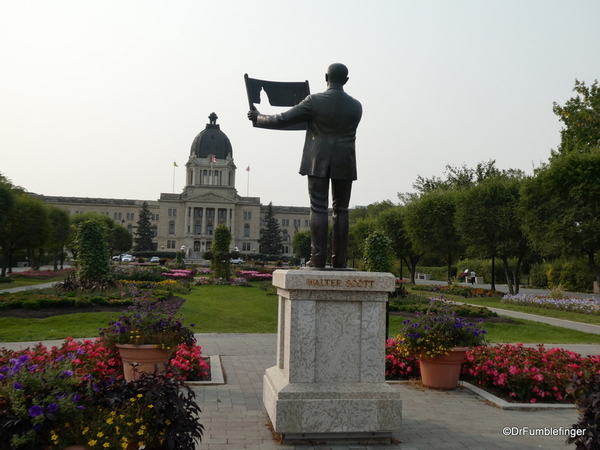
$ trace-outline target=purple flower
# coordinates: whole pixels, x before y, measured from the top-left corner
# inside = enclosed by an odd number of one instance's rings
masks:
[[[73,371],[69,370],[66,370],[62,372],[63,377],[71,377],[73,375]]]
[[[20,390],[22,389],[22,385],[18,382],[15,382],[13,385],[14,389],[16,390]]]
[[[54,412],[58,410],[59,408],[58,404],[56,403],[52,403],[48,405],[47,408],[49,412]]]
[[[43,414],[43,408],[37,405],[33,405],[29,410],[29,416],[33,418],[39,416]]]
[[[59,362],[63,360],[65,356],[66,355],[60,355],[60,356],[56,358],[56,362]]]

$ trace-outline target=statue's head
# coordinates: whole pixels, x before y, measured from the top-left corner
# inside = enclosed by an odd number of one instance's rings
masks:
[[[326,75],[326,81],[329,83],[333,83],[343,85],[348,81],[348,71],[347,67],[343,64],[339,63],[334,63],[329,66]]]

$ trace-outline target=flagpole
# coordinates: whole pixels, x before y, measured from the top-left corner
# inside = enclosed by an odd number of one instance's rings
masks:
[[[247,197],[249,197],[249,179],[250,167],[249,164],[246,170],[247,172]]]
[[[173,192],[172,192],[174,195],[175,179],[175,167],[176,167],[174,163],[173,170]]]

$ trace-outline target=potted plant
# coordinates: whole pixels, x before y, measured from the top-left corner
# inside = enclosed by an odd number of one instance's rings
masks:
[[[192,330],[183,324],[182,318],[175,314],[180,306],[166,301],[156,301],[144,297],[134,300],[134,304],[125,310],[118,319],[110,322],[107,327],[100,330],[100,336],[106,346],[117,346],[123,362],[125,380],[133,380],[142,372],[153,372],[156,364],[162,367],[166,365],[172,352],[182,343],[189,345],[193,344],[195,340]]]
[[[435,313],[430,310],[435,301],[443,300],[443,298],[431,299],[431,305],[424,314],[418,314],[414,320],[410,319],[404,321],[398,341],[408,355],[415,355],[419,357],[421,377],[424,386],[433,388],[450,390],[456,388],[460,374],[462,362],[464,361],[466,352],[469,348],[484,344],[486,331],[476,324],[457,317],[456,313],[447,307],[438,308]]]

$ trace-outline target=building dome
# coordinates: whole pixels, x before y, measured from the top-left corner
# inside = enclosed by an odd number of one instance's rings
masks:
[[[206,158],[212,154],[217,159],[226,159],[229,154],[233,159],[232,148],[229,138],[220,129],[220,125],[216,124],[218,117],[214,112],[209,115],[209,119],[210,123],[206,124],[206,128],[199,133],[195,138],[191,147],[190,155],[196,158]]]

